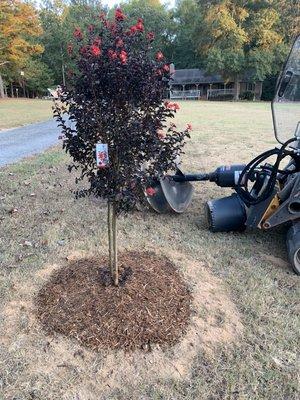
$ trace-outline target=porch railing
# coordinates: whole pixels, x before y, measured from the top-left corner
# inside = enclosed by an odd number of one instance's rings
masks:
[[[200,98],[201,94],[201,90],[173,90],[171,91],[170,92],[170,99],[196,99]]]
[[[223,95],[230,95],[234,96],[234,89],[208,89],[207,92],[207,99],[212,98],[225,96]]]

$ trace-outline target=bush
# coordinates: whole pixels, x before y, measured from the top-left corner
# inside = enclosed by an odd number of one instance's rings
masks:
[[[252,100],[253,101],[255,96],[254,92],[250,91],[246,91],[240,94],[240,100],[250,100],[248,101]]]

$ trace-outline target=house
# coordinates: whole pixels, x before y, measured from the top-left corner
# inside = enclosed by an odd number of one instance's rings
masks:
[[[212,100],[233,99],[235,94],[235,85],[233,81],[225,81],[219,74],[211,75],[206,74],[204,70],[198,69],[175,69],[170,83],[170,99],[207,99]],[[245,74],[245,76],[240,79],[238,83],[239,87],[239,98],[256,99],[260,99],[262,92],[262,82],[258,81],[254,82],[251,79],[250,74]]]

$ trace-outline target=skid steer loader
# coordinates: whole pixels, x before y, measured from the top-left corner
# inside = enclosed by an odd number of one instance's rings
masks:
[[[246,165],[240,164],[228,166],[221,166],[211,173],[185,174],[179,168],[174,175],[165,176],[152,183],[156,193],[150,197],[145,193],[148,202],[153,209],[160,213],[172,212],[181,213],[187,209],[192,200],[193,188],[191,182],[204,181],[211,181],[222,187],[230,187],[235,191],[230,196],[210,201],[206,203],[206,212],[208,225],[212,232],[242,231],[247,228],[258,228],[266,231],[281,225],[287,226],[287,234],[286,239],[288,254],[291,265],[296,273],[300,275],[300,35],[295,41],[276,85],[276,93],[271,106],[275,136],[279,144],[276,148],[264,152],[256,157]],[[267,162],[272,157],[276,162]]]

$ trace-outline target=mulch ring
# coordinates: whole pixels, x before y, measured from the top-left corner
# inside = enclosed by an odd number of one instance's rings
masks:
[[[111,286],[107,266],[109,261],[103,258],[99,259],[95,258],[82,259],[71,262],[51,276],[49,281],[42,287],[35,300],[37,316],[48,334],[58,333],[68,337],[77,339],[83,345],[96,351],[106,348],[130,350],[139,349],[151,350],[151,345],[158,344],[162,346],[173,345],[178,342],[186,330],[190,319],[192,295],[173,263],[168,259],[149,252],[127,252],[119,254],[119,261],[121,276],[119,287]]]

